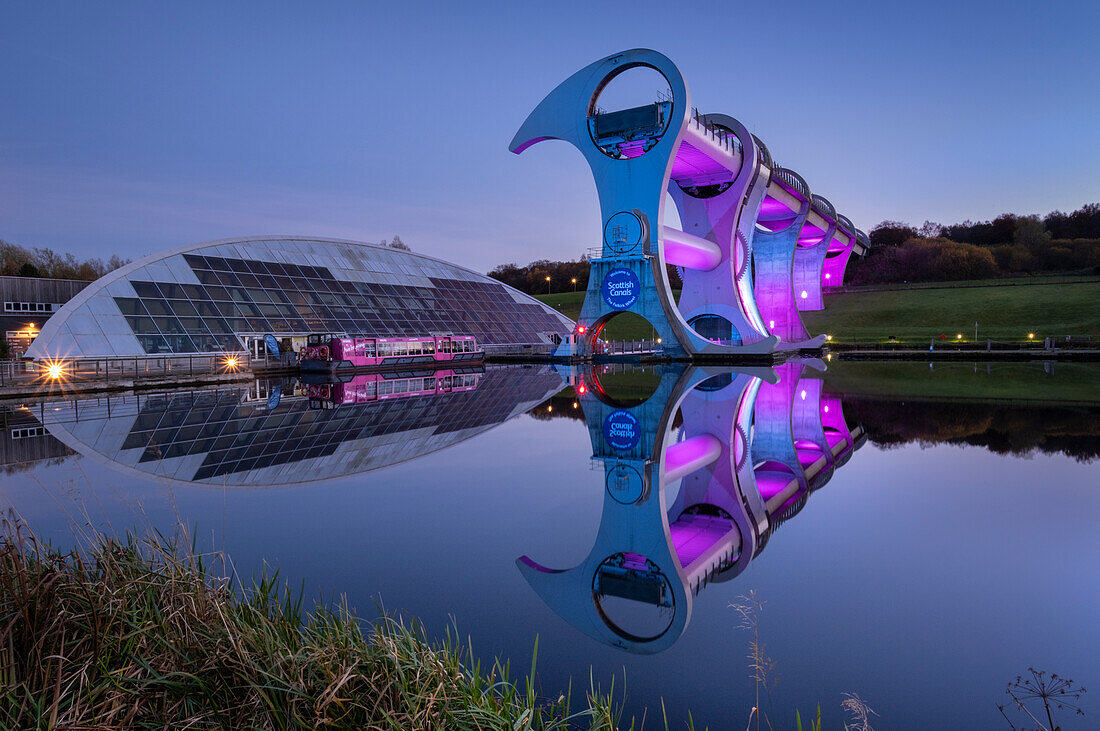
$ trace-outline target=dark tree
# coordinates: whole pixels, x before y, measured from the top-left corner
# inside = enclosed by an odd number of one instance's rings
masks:
[[[869,237],[872,247],[897,247],[918,236],[918,230],[903,222],[886,220],[875,226],[869,233]]]

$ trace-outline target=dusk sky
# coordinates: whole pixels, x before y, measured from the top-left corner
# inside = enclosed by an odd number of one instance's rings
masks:
[[[651,47],[669,56],[685,73],[696,107],[737,117],[767,143],[778,163],[794,169],[864,230],[884,219],[951,222],[990,218],[1002,212],[1044,213],[1100,200],[1100,4],[1093,2],[963,2],[553,3],[17,2],[1,0],[0,25],[0,239],[88,256],[137,258],[171,246],[239,235],[297,234],[373,241],[399,234],[413,249],[485,272],[499,263],[576,258],[598,241],[599,217],[594,185],[581,155],[564,143],[543,143],[516,157],[506,147],[527,114],[552,88],[578,69],[608,54],[634,47]]]

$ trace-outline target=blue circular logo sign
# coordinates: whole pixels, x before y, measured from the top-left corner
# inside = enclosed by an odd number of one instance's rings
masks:
[[[640,280],[634,272],[625,268],[612,269],[604,278],[602,285],[602,295],[605,302],[611,307],[617,309],[626,309],[632,306],[638,299],[641,288]]]
[[[605,419],[603,426],[603,434],[608,444],[617,450],[629,450],[635,447],[640,440],[641,436],[638,419],[628,411],[620,410],[612,413]]]

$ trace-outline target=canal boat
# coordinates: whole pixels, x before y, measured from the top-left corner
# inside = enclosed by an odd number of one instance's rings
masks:
[[[446,335],[411,337],[352,337],[328,334],[311,334],[301,352],[300,365],[302,373],[329,373],[381,368],[405,368],[423,365],[480,362],[484,357],[484,352],[473,335]]]
[[[329,409],[344,405],[361,404],[391,399],[421,396],[434,396],[475,390],[484,371],[483,367],[474,365],[461,368],[422,369],[413,371],[379,371],[371,373],[359,373],[348,379],[331,376],[306,376],[304,382],[305,390],[311,409]]]

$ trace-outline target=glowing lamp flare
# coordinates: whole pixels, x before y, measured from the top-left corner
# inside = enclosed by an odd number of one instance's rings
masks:
[[[47,372],[50,379],[56,380],[61,378],[64,374],[64,367],[59,363],[50,363],[47,368]]]

